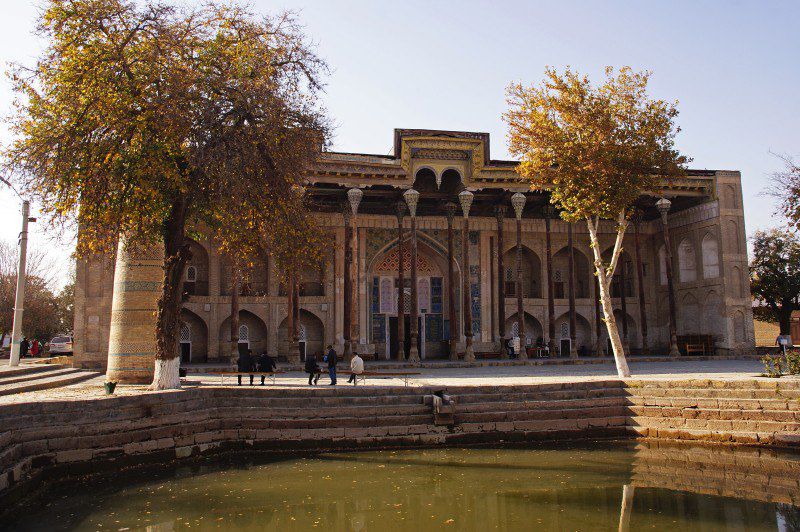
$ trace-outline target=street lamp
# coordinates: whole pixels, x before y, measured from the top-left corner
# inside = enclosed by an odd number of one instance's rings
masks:
[[[672,269],[672,256],[668,225],[668,220],[667,215],[671,207],[672,202],[663,197],[657,201],[655,205],[661,216],[663,228],[665,251],[665,266],[668,289],[668,297],[670,316],[670,321],[669,325],[670,329],[670,356],[681,356],[677,344],[677,324],[675,297]]]
[[[347,191],[347,196],[353,215],[356,216],[358,209],[360,203],[363,196],[363,191],[358,188],[352,188]]]
[[[524,194],[517,192],[512,196],[511,201],[517,220],[521,219],[524,207],[526,202],[526,198]]]
[[[463,215],[466,219],[469,215],[470,210],[474,197],[473,193],[465,189],[458,195],[459,202],[463,211]]]
[[[517,302],[517,316],[518,336],[520,345],[519,354],[520,359],[527,359],[527,340],[525,328],[524,303],[524,296],[522,286],[522,243],[521,234],[522,232],[521,221],[526,201],[526,197],[522,192],[517,192],[512,196],[511,201],[516,219],[516,264],[515,287]]]
[[[462,256],[463,271],[462,273],[463,285],[464,319],[465,347],[464,361],[472,363],[475,359],[473,347],[472,302],[470,275],[469,238],[469,213],[474,197],[473,193],[465,189],[457,195],[462,209],[464,221],[462,235]]]
[[[408,206],[409,213],[413,219],[416,215],[416,210],[418,203],[420,193],[416,190],[412,188],[408,190],[403,193],[403,197],[405,201]]]

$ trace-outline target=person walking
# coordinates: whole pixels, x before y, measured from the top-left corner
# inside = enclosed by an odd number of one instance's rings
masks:
[[[327,346],[328,351],[323,360],[327,363],[329,375],[331,380],[330,385],[336,385],[337,382],[336,377],[336,366],[338,359],[336,352],[333,348],[331,344]]]
[[[252,374],[254,363],[251,355],[252,351],[248,349],[248,350],[240,352],[240,355],[237,361],[237,365],[239,373],[250,373],[250,385],[253,386],[253,374]],[[237,375],[238,385],[242,386],[241,385],[241,375]]]
[[[24,358],[24,357],[28,356],[28,352],[30,347],[30,344],[27,338],[28,337],[23,337],[23,338],[20,343],[20,358]]]
[[[364,371],[364,362],[362,358],[356,353],[352,358],[350,364],[350,368],[351,374],[348,383],[352,382],[355,386],[357,383],[357,376],[362,374]]]
[[[260,385],[264,386],[265,382],[265,375],[262,373],[275,373],[277,364],[275,360],[265,351],[260,354],[258,361],[258,371],[262,372]]]
[[[316,355],[307,355],[304,368],[305,372],[309,374],[308,385],[312,385],[313,380],[313,385],[317,385],[321,374],[321,370],[317,361]]]
[[[36,357],[39,355],[40,351],[40,345],[38,340],[34,338],[32,342],[31,343],[30,352],[32,357]]]

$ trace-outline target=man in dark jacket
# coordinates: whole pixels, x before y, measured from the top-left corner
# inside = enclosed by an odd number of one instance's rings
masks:
[[[321,374],[321,370],[317,361],[316,355],[307,355],[305,362],[304,371],[309,374],[308,385],[317,385],[319,379]]]
[[[241,373],[246,373],[254,371],[254,365],[252,355],[251,356],[252,351],[248,349],[249,350],[241,352],[237,362],[238,371]],[[241,375],[237,375],[238,385],[241,385]],[[250,385],[253,386],[253,376],[254,375],[250,374]]]
[[[28,352],[29,350],[30,344],[27,338],[28,337],[23,337],[23,338],[20,343],[20,358],[24,358],[24,357],[28,356]]]
[[[270,356],[266,352],[262,352],[258,360],[258,368],[259,372],[276,372],[276,361]],[[263,386],[265,383],[265,375],[261,374],[261,385]]]
[[[331,380],[330,385],[336,385],[336,366],[338,359],[336,352],[331,345],[327,346],[328,351],[324,359],[327,362],[329,375]]]

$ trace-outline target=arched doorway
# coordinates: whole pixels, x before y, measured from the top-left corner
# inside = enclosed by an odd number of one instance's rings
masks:
[[[397,306],[401,289],[404,295],[403,330],[404,358],[408,356],[410,345],[411,277],[411,264],[410,235],[405,234],[402,260],[399,254],[396,240],[375,256],[369,268],[372,284],[369,300],[370,340],[376,347],[376,352],[388,358],[399,358],[399,313]],[[417,238],[418,348],[421,358],[441,358],[447,356],[450,324],[449,308],[446,254],[440,249],[438,244],[419,232]],[[460,313],[459,296],[459,268],[456,260],[455,302],[456,316]],[[404,267],[404,284],[400,286],[398,272],[401,259]]]
[[[181,363],[194,363],[207,362],[208,358],[208,331],[205,322],[196,314],[186,309],[182,309],[179,318],[179,328],[178,351],[180,353]]]
[[[525,341],[520,340],[520,344],[528,347],[532,346],[543,345],[543,329],[539,321],[529,313],[525,312],[524,317]],[[519,338],[519,326],[517,312],[506,319],[505,329],[512,338]]]
[[[246,310],[241,310],[239,316],[239,327],[238,334],[239,338],[238,351],[240,353],[249,349],[256,355],[267,349],[267,329],[263,320],[251,312]],[[230,337],[230,316],[221,323],[219,337],[220,356],[224,358],[230,355],[231,348]]]
[[[570,356],[572,345],[569,311],[559,317],[555,322],[556,334],[556,340],[559,351],[559,356],[564,357]],[[592,347],[592,339],[591,326],[588,320],[576,311],[575,320],[576,324],[575,339],[576,344],[575,348],[577,352],[587,354]]]
[[[304,309],[300,309],[299,313],[298,336],[299,347],[302,361],[305,361],[306,355],[316,355],[318,360],[322,359],[324,348],[324,326],[321,320],[314,314]],[[291,345],[288,327],[288,318],[284,318],[280,324],[278,330],[278,356],[288,358],[289,352]]]

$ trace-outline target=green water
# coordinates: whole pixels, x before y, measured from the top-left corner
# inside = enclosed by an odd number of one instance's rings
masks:
[[[773,452],[692,447],[659,447],[601,442],[568,448],[561,446],[514,449],[440,449],[343,453],[275,459],[236,457],[171,469],[130,473],[54,487],[28,506],[15,512],[16,518],[0,524],[3,530],[281,530],[351,530],[355,531],[502,530],[797,530],[800,526],[798,456]]]

